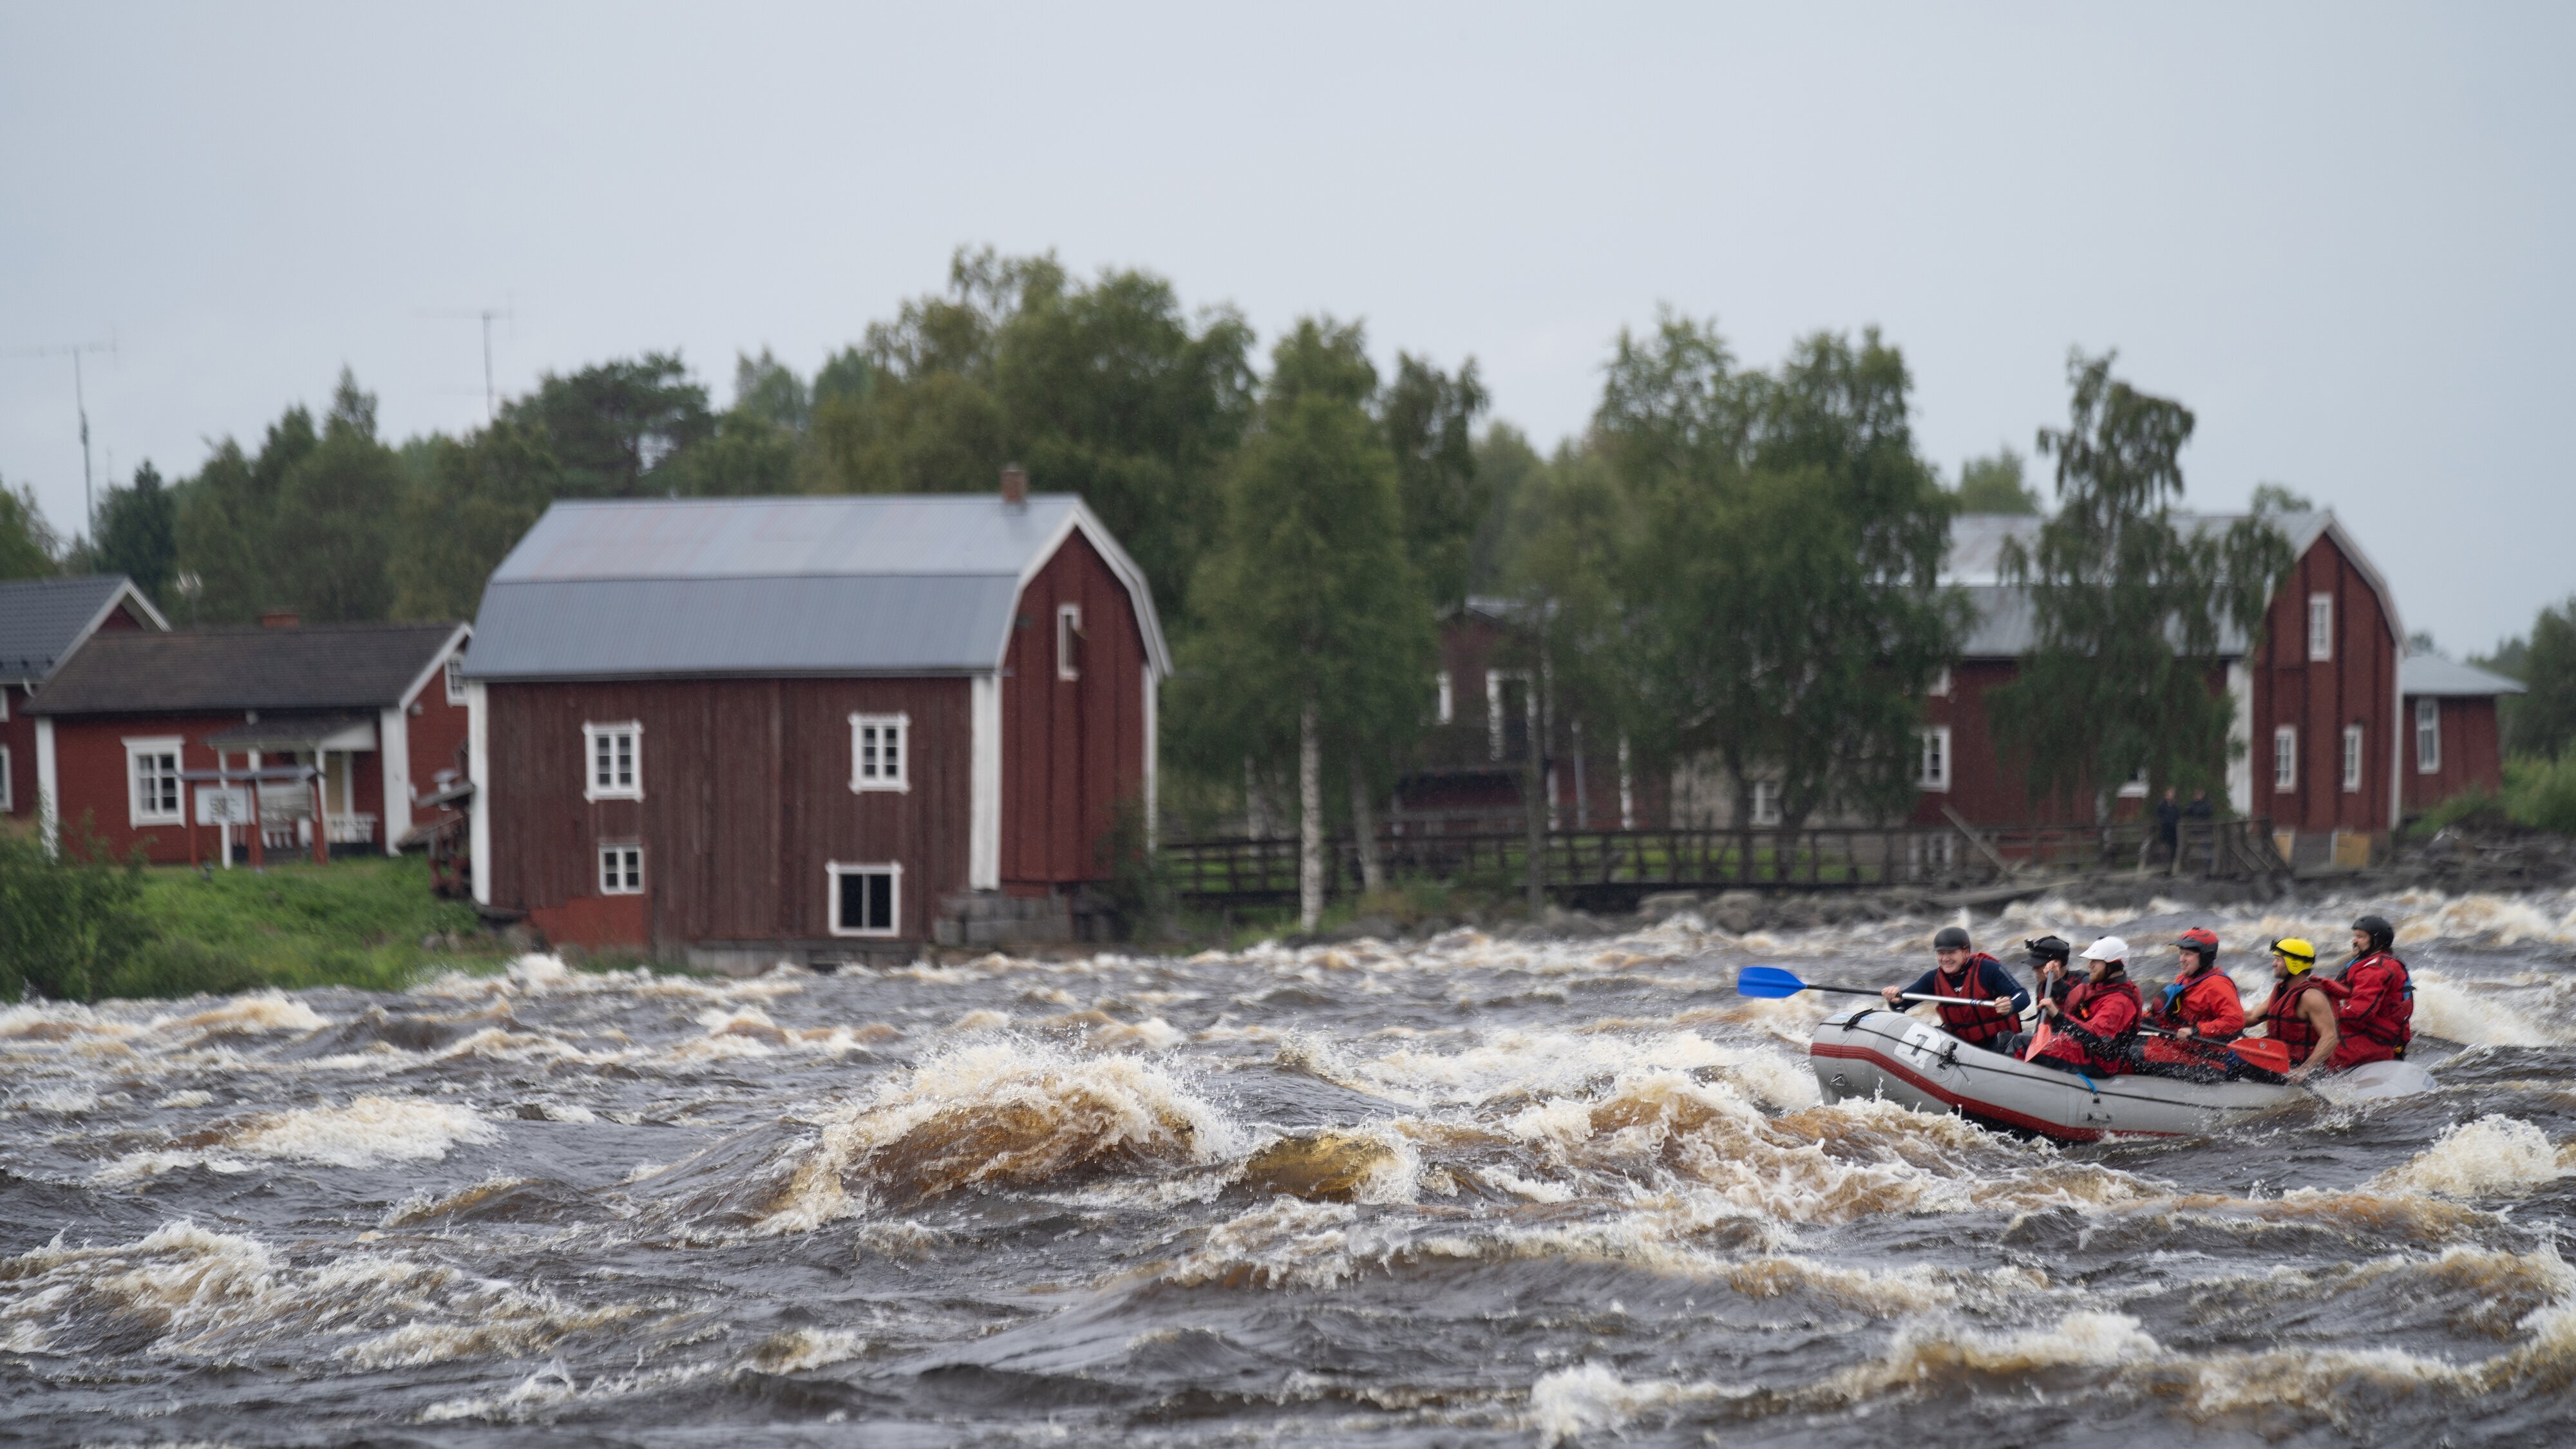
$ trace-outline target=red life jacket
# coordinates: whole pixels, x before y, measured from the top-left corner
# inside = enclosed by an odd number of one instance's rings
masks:
[[[2061,1009],[2065,1017],[2105,1042],[2100,1052],[2062,1032],[2053,1038],[2043,1054],[2084,1065],[2101,1074],[2117,1074],[2131,1069],[2125,1058],[2126,1047],[2134,1038],[2144,1006],[2134,983],[2124,977],[2120,981],[2098,984],[2088,980],[2075,983]],[[2117,1004],[2125,1000],[2125,1010]]]
[[[2010,1011],[1998,1012],[1986,1005],[1959,1005],[1945,1002],[1937,1005],[1937,1016],[1948,1033],[1969,1044],[1977,1046],[2018,1028],[2018,1016]],[[1969,958],[1960,977],[1954,978],[1934,967],[1935,995],[1975,998],[1988,1001],[1981,986],[1984,966],[2001,964],[1988,954],[1980,953]]]
[[[2402,961],[2387,951],[2376,951],[2352,961],[2339,975],[2348,998],[2371,997],[2361,1015],[2344,1015],[2339,1005],[2339,1029],[2400,1053],[2411,1040],[2412,989],[2411,974]]]
[[[2277,982],[2261,1018],[2271,1039],[2282,1042],[2288,1050],[2293,1067],[2305,1063],[2316,1046],[2318,1038],[2315,1029],[2298,1011],[2298,999],[2310,989],[2326,992],[2330,1007],[2346,993],[2340,983],[2318,977],[2311,971],[2294,976],[2286,983]]]

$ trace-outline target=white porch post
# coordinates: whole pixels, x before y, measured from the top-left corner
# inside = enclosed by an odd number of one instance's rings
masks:
[[[398,854],[397,842],[411,830],[411,789],[406,708],[399,705],[380,712],[379,741],[383,801],[381,821],[383,851],[389,856]]]

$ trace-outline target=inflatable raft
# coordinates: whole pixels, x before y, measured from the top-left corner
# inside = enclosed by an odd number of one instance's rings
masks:
[[[1988,1125],[2071,1141],[2093,1141],[2110,1134],[2162,1136],[2201,1134],[2309,1095],[2303,1087],[2252,1082],[2201,1083],[2148,1075],[2081,1075],[2031,1064],[1962,1043],[1932,1024],[1883,1007],[1864,1006],[1830,1016],[1816,1027],[1810,1049],[1811,1064],[1827,1102],[1881,1096],[1919,1110],[1958,1113]]]

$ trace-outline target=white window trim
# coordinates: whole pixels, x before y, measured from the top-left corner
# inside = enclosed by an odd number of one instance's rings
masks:
[[[2333,658],[2334,600],[2332,593],[2314,593],[2309,596],[2307,621],[2308,639],[2308,658],[2310,662],[2328,662]]]
[[[870,714],[853,712],[849,715],[851,759],[850,789],[855,793],[880,792],[908,793],[911,752],[908,713]],[[862,731],[869,728],[890,729],[894,732],[898,769],[893,777],[864,778],[861,773],[862,752],[861,743]]]
[[[12,762],[10,747],[0,744],[0,814],[15,814]]]
[[[1928,692],[1929,696],[1946,698],[1952,695],[1953,683],[1950,667],[1944,666],[1936,674],[1929,687]]]
[[[899,935],[901,928],[903,866],[898,862],[831,862],[826,864],[830,885],[826,896],[827,925],[830,935],[837,937],[891,938]],[[883,929],[855,929],[843,927],[840,920],[841,882],[845,876],[888,873],[893,877],[890,895],[891,917],[889,924]]]
[[[1952,727],[1944,725],[1917,729],[1918,759],[1917,785],[1923,791],[1948,793],[1954,774],[1952,759]],[[1929,762],[1924,759],[1927,744],[1937,749],[1938,771],[1925,769]]]
[[[2441,766],[2440,701],[2436,698],[2427,697],[2417,700],[2415,732],[2419,774],[2439,774]]]
[[[2274,788],[2276,793],[2287,794],[2296,792],[2298,776],[2297,731],[2295,726],[2283,724],[2276,727],[2273,738]]]
[[[1537,703],[1534,690],[1529,687],[1530,672],[1526,670],[1506,670],[1488,669],[1485,676],[1490,759],[1499,761],[1504,758],[1507,721],[1505,703],[1507,686],[1514,681],[1524,684],[1524,712],[1529,735],[1535,748],[1537,732]]]
[[[2342,788],[2345,793],[2359,793],[2362,787],[2362,777],[2365,772],[2365,751],[2364,728],[2361,724],[2346,725],[2342,733]]]
[[[129,822],[134,827],[186,823],[187,802],[184,780],[180,786],[178,806],[172,811],[147,813],[144,809],[136,758],[142,754],[169,754],[177,760],[179,768],[184,769],[184,741],[178,736],[161,737],[127,737],[122,740],[126,753],[126,781],[128,790]]]
[[[599,845],[596,852],[597,875],[601,894],[605,896],[646,894],[643,848],[638,842],[608,842]],[[635,884],[630,886],[623,883],[623,856],[631,852],[635,858]],[[612,856],[617,858],[616,867],[611,866]]]
[[[464,705],[467,701],[466,688],[461,675],[464,662],[462,655],[451,654],[444,662],[442,671],[446,701],[452,705]]]
[[[1751,813],[1750,823],[1756,826],[1777,826],[1781,820],[1781,782],[1766,779],[1753,781],[1750,807]]]
[[[2131,778],[2120,786],[2117,792],[2118,798],[2131,799],[2142,799],[2147,796],[2149,784],[2146,767],[2142,765],[2136,769]]]
[[[1061,681],[1073,681],[1081,678],[1081,669],[1075,658],[1074,641],[1082,635],[1082,610],[1078,603],[1059,604],[1056,614],[1056,678]]]
[[[583,725],[583,746],[581,767],[585,784],[583,798],[587,801],[616,800],[642,800],[644,796],[644,773],[642,761],[642,727],[638,721],[590,722]],[[632,733],[633,779],[631,786],[601,786],[596,775],[597,743],[600,737]]]
[[[0,722],[7,722],[10,718],[9,687],[4,685],[0,685]]]
[[[1437,722],[1444,725],[1453,723],[1455,716],[1455,697],[1452,673],[1446,669],[1436,672],[1436,714]]]

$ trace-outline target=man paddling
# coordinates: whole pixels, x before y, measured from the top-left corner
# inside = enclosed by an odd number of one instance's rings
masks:
[[[2340,1042],[2336,1002],[2345,990],[2339,983],[2317,977],[2314,973],[2315,946],[2302,938],[2285,938],[2273,942],[2274,987],[2257,1024],[2263,1033],[2287,1048],[2292,1064],[2285,1074],[2291,1081],[2300,1081],[2328,1067]]]
[[[2164,993],[2156,1015],[2159,1024],[2170,1027],[2178,1038],[2223,1043],[2244,1032],[2246,1023],[2241,998],[2233,980],[2215,968],[2220,944],[2216,934],[2204,928],[2192,928],[2177,939],[2178,975]]]
[[[1891,1007],[1902,1009],[1904,995],[1928,995],[1964,999],[1939,1003],[1937,1009],[1944,1028],[1961,1041],[1993,1051],[2004,1050],[2004,1038],[2013,1032],[2030,1003],[2029,995],[1994,956],[1974,951],[1970,935],[1963,927],[1945,927],[1933,938],[1937,965],[1906,988],[1888,987],[1881,992]]]
[[[2354,956],[2336,976],[2346,994],[2336,1007],[2341,1040],[2331,1056],[2332,1067],[2337,1071],[2371,1062],[2403,1059],[2411,1034],[2413,991],[2409,969],[2393,953],[2393,925],[2384,917],[2372,913],[2355,920],[2351,939]]]
[[[2070,943],[2053,934],[2024,940],[2026,963],[2033,973],[2037,999],[2053,1002],[2062,1007],[2076,981],[2068,968],[2073,949]],[[2017,1031],[1996,1041],[1995,1048],[2015,1058],[2026,1058],[2034,1036],[2033,1031]]]
[[[2071,990],[2062,1009],[2055,1001],[2043,1001],[2040,1008],[2056,1031],[2030,1060],[2056,1069],[2107,1075],[2133,1071],[2134,1040],[2143,1009],[2138,991],[2126,974],[2127,943],[2119,937],[2100,937],[2082,955],[2087,964],[2087,978]]]

